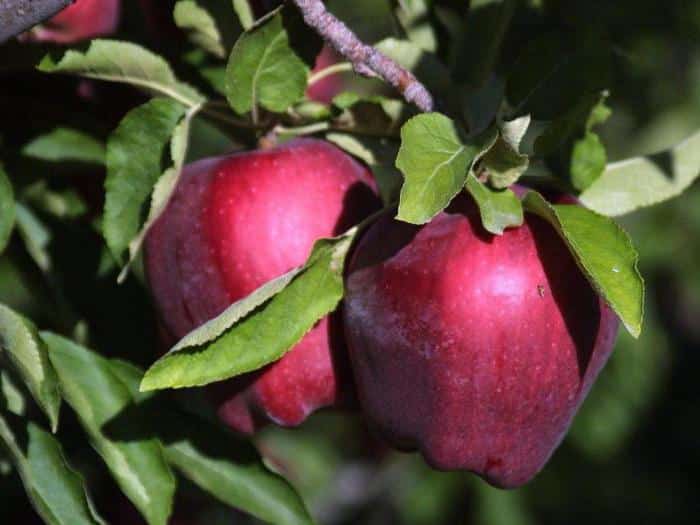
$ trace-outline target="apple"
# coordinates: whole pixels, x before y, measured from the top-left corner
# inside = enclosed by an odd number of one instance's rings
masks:
[[[619,324],[616,315],[596,294],[554,228],[538,216],[527,214],[524,226],[506,230],[502,236],[491,235],[482,227],[476,204],[465,194],[425,226],[414,226],[383,216],[371,227],[359,243],[348,270],[344,311],[344,325],[359,401],[371,425],[393,446],[406,450],[418,449],[432,467],[442,470],[466,470],[474,472],[496,487],[511,488],[524,484],[536,475],[562,440],[576,412],[611,353]]]
[[[339,94],[343,89],[343,80],[341,74],[336,73],[325,77],[308,86],[306,93],[309,99],[326,104],[330,104],[335,96]],[[340,61],[340,57],[328,44],[324,44],[316,60],[312,73],[315,73],[335,64]]]
[[[170,203],[147,237],[145,245],[145,268],[155,302],[165,329],[177,340],[267,282],[304,263],[316,239],[340,234],[380,207],[373,179],[366,168],[331,144],[316,139],[297,139],[275,148],[201,160],[187,166]],[[270,421],[286,426],[298,426],[313,410],[346,401],[345,376],[351,374],[343,362],[345,351],[337,319],[325,317],[280,360],[258,371],[216,385],[211,391],[223,420],[241,433],[253,433],[260,424]]]
[[[75,2],[41,25],[33,29],[28,36],[29,40],[53,42],[60,44],[71,44],[76,42],[114,33],[119,23],[120,13],[120,0],[76,0]]]

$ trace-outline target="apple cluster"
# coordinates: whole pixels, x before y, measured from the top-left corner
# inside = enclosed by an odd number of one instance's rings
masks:
[[[425,226],[397,222],[391,209],[383,211],[358,242],[345,271],[346,294],[340,310],[319,321],[282,359],[257,371],[215,385],[208,390],[222,419],[238,432],[251,433],[267,422],[295,427],[317,408],[359,404],[371,427],[391,445],[401,450],[419,450],[434,468],[470,470],[498,487],[516,487],[528,481],[540,470],[565,435],[575,413],[611,352],[619,321],[592,288],[552,225],[527,213],[524,224],[495,237],[483,228],[476,204],[465,193]],[[277,147],[204,160],[188,165],[168,206],[145,240],[145,269],[163,328],[171,340],[178,339],[270,280],[304,263],[316,239],[340,234],[381,208],[375,184],[367,168],[328,142],[314,139],[297,139]]]

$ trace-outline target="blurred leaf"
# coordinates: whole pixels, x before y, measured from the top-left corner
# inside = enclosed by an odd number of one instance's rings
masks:
[[[584,205],[604,215],[617,216],[673,198],[680,194],[694,182],[700,174],[700,131],[669,150],[657,154],[634,158],[609,164],[601,176],[581,194],[580,199]]]
[[[247,297],[231,305],[221,314],[188,334],[167,354],[149,368],[141,385],[141,390],[150,390],[204,385],[258,369],[279,359],[291,348],[323,317],[334,310],[343,295],[343,274],[345,258],[358,230],[354,228],[342,236],[317,241],[305,265],[267,283]]]
[[[535,213],[550,222],[566,242],[576,260],[593,287],[611,307],[619,317],[632,336],[639,337],[642,325],[644,297],[644,284],[637,267],[638,257],[629,237],[614,221],[578,205],[550,205],[538,192],[530,191],[524,196],[523,203],[525,210]]]
[[[139,252],[146,236],[154,224],[165,210],[171,197],[174,192],[181,175],[187,152],[190,125],[192,118],[198,113],[195,109],[188,111],[184,118],[177,124],[173,131],[170,143],[170,156],[174,165],[167,169],[158,179],[153,189],[148,217],[140,232],[129,242],[129,260],[123,269],[119,277],[120,282],[125,279],[131,264]]]
[[[233,109],[241,115],[256,110],[258,104],[273,112],[284,112],[292,104],[303,97],[307,85],[308,68],[290,47],[288,34],[283,26],[281,14],[277,13],[261,22],[242,35],[234,46],[229,59],[226,75],[226,89],[228,101]]]
[[[497,189],[504,189],[514,184],[527,169],[529,162],[528,156],[520,153],[519,148],[521,141],[528,129],[530,122],[530,116],[526,116],[500,124],[498,138],[491,148],[484,154],[481,160],[481,165],[486,171],[486,175],[491,185]]]
[[[0,398],[0,413],[4,410],[19,416],[23,416],[26,412],[26,400],[19,386],[10,374],[8,370],[0,369],[0,391],[2,395]]]
[[[46,134],[37,137],[25,145],[22,149],[22,155],[42,160],[58,162],[65,161],[75,161],[103,165],[105,161],[105,147],[102,142],[81,131],[70,128],[59,127]]]
[[[454,122],[440,113],[429,113],[413,117],[402,127],[401,134],[402,143],[396,161],[396,166],[403,174],[405,179],[401,192],[401,196],[397,218],[403,221],[415,224],[426,223],[446,207],[457,193],[464,187],[469,172],[480,156],[491,147],[496,139],[495,132],[490,131],[470,139],[464,143]]]
[[[172,509],[176,481],[165,459],[162,444],[156,439],[151,437],[126,441],[111,440],[103,431],[103,425],[119,414],[134,401],[129,389],[112,371],[110,362],[65,338],[43,331],[40,336],[48,345],[50,359],[57,371],[64,397],[76,413],[92,444],[103,459],[122,490],[151,525],[166,525]],[[136,430],[144,426],[145,422],[134,419],[123,422],[124,427]]]
[[[41,180],[25,188],[22,197],[27,201],[37,208],[60,219],[71,219],[79,217],[85,214],[87,210],[87,206],[78,193],[70,188],[59,192],[50,190],[45,180]]]
[[[51,241],[51,233],[47,228],[29,208],[18,202],[16,204],[16,226],[19,233],[29,254],[40,269],[45,272],[49,271],[51,267],[51,260],[48,250],[48,246]]]
[[[503,79],[492,75],[489,80],[481,87],[474,90],[464,90],[463,113],[471,133],[480,133],[489,127],[496,118],[503,102],[505,86]]]
[[[501,235],[506,228],[522,225],[524,219],[522,205],[518,197],[510,189],[498,190],[492,190],[478,180],[474,174],[470,174],[467,179],[466,188],[477,203],[484,228],[492,234]]]
[[[173,15],[175,23],[179,28],[186,32],[191,42],[218,57],[222,59],[225,55],[225,51],[219,31],[216,22],[210,13],[204,8],[197,4],[196,0],[179,0],[174,7]]]
[[[645,317],[645,331],[637,341],[625,333],[620,334],[614,351],[577,415],[568,439],[591,458],[606,461],[619,451],[644,423],[643,418],[650,410],[668,376],[671,358],[667,336],[659,325],[653,312],[646,312]]]
[[[247,512],[260,519],[275,525],[311,524],[312,520],[297,493],[282,477],[268,470],[252,446],[220,425],[207,422],[191,415],[175,411],[164,413],[167,407],[159,406],[157,432],[164,432],[165,452],[167,460],[187,477],[203,489],[224,503]],[[144,372],[129,363],[113,359],[110,363],[113,371],[127,387],[136,402],[142,402],[152,398],[152,394],[138,392]],[[174,429],[174,436],[166,435]],[[120,417],[112,423],[121,423]]]
[[[189,107],[202,103],[204,99],[194,88],[177,80],[167,62],[161,57],[136,44],[114,40],[98,39],[92,41],[86,53],[69,49],[58,62],[48,54],[38,66],[38,70],[49,73],[66,73],[108,81],[125,83],[169,97]]]
[[[249,0],[233,0],[233,6],[241,24],[245,30],[249,30],[253,26],[255,19],[253,11]]]
[[[388,205],[398,200],[403,179],[401,174],[394,165],[398,150],[398,143],[385,139],[333,132],[326,135],[326,139],[352,155],[356,156],[370,167],[378,187],[380,195],[384,204]]]
[[[437,38],[435,31],[430,22],[429,13],[431,0],[403,0],[399,5],[396,11],[397,17],[406,32],[409,39],[415,44],[428,51],[433,52],[437,52]]]
[[[14,192],[10,181],[0,163],[0,253],[3,252],[9,241],[15,222],[15,215],[16,211],[15,206]]]
[[[4,443],[19,474],[31,503],[37,512],[48,525],[104,525],[102,519],[95,515],[92,505],[87,495],[87,488],[83,479],[67,462],[59,442],[50,434],[31,422],[19,421],[11,425],[9,418],[4,418],[0,413],[0,442]]]
[[[57,375],[49,360],[46,346],[39,337],[36,328],[33,323],[4,305],[0,303],[0,349],[6,354],[33,397],[47,416],[52,429],[56,431],[58,424],[61,399]]]
[[[169,142],[178,123],[185,112],[185,107],[171,99],[155,98],[130,111],[109,138],[107,146],[107,177],[105,181],[106,197],[103,224],[103,233],[110,249],[117,260],[122,261],[122,254],[129,244],[136,236],[141,226],[143,209],[158,179],[163,171],[161,165],[163,153]]]
[[[475,523],[479,525],[534,525],[534,521],[529,514],[526,501],[521,491],[509,491],[497,489],[488,485],[480,480],[476,481],[478,489],[478,505]]]
[[[572,150],[571,163],[571,177],[574,187],[578,190],[582,191],[589,187],[599,178],[606,168],[607,158],[607,153],[597,134],[589,131],[583,138],[576,141]]]

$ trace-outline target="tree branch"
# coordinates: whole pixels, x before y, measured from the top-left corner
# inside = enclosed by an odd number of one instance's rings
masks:
[[[35,25],[51,17],[75,1],[73,0],[0,0],[0,43],[2,43],[10,38],[23,32]]]
[[[291,0],[300,10],[307,25],[313,28],[343,56],[351,62],[355,71],[359,74],[366,76],[378,75],[398,90],[408,102],[414,103],[422,111],[428,112],[433,110],[434,103],[431,95],[412,73],[404,69],[395,62],[371,46],[363,43],[344,23],[328,12],[321,0]]]

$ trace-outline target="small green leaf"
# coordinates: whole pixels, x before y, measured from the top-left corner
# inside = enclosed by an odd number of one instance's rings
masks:
[[[30,209],[17,201],[16,206],[16,226],[21,238],[22,239],[29,254],[40,269],[45,272],[49,271],[51,267],[51,260],[48,250],[48,246],[51,241],[51,233],[48,229]]]
[[[3,394],[0,397],[0,411],[5,410],[22,417],[26,414],[27,402],[23,393],[20,387],[9,372],[10,370],[0,369],[0,392]]]
[[[519,145],[530,124],[530,116],[525,116],[500,125],[498,141],[482,156],[481,165],[486,171],[489,183],[496,189],[504,189],[515,183],[526,170],[529,164],[529,156],[519,153]]]
[[[291,486],[280,476],[268,470],[251,444],[219,424],[206,421],[193,414],[185,413],[160,399],[157,404],[152,404],[153,418],[146,414],[144,418],[156,422],[151,426],[164,444],[166,459],[186,477],[224,503],[241,510],[274,525],[310,525],[312,521],[301,499]],[[154,394],[139,392],[139,385],[143,378],[143,372],[132,364],[118,360],[110,360],[112,371],[129,390],[136,403],[132,409],[145,411]],[[122,419],[118,417],[108,426],[121,428]]]
[[[643,318],[644,284],[637,267],[638,257],[629,237],[614,221],[579,205],[551,205],[537,192],[529,191],[523,200],[525,210],[536,214],[549,221],[566,242],[573,255],[595,290],[611,307],[619,317],[632,336],[636,337],[640,336]]]
[[[165,459],[163,447],[159,440],[149,436],[143,437],[139,430],[147,423],[142,420],[123,418],[122,431],[134,433],[130,440],[118,441],[112,439],[104,433],[103,426],[118,415],[133,403],[134,399],[128,388],[112,370],[109,361],[63,337],[43,331],[40,335],[49,347],[49,356],[57,372],[65,399],[76,413],[92,444],[103,459],[121,489],[140,511],[150,525],[166,525],[171,513],[176,481]]]
[[[693,183],[700,175],[700,131],[669,150],[653,155],[634,158],[609,164],[601,176],[581,194],[580,199],[586,206],[604,215],[613,216],[623,215],[632,211],[668,200],[679,195]]]
[[[163,153],[169,142],[178,123],[185,112],[185,108],[177,102],[163,98],[156,98],[130,111],[109,138],[107,146],[107,177],[105,181],[106,195],[103,229],[103,233],[110,249],[118,261],[122,261],[122,254],[140,230],[142,219],[142,210],[163,170],[161,164]]]
[[[457,193],[464,187],[469,172],[478,158],[491,147],[496,139],[496,132],[490,131],[469,140],[464,144],[454,122],[440,113],[430,113],[417,116],[411,119],[402,127],[401,134],[402,143],[396,161],[396,167],[403,173],[405,180],[402,189],[397,219],[414,224],[426,223],[446,207]]]
[[[19,474],[28,496],[35,510],[48,525],[104,525],[102,519],[96,514],[87,494],[87,487],[82,477],[67,463],[60,444],[53,436],[33,423],[0,414],[0,443],[4,444]]]
[[[142,47],[132,43],[103,39],[92,40],[87,52],[68,50],[59,61],[55,61],[50,55],[46,56],[37,67],[41,71],[49,73],[67,73],[101,80],[131,84],[145,90],[167,96],[189,107],[195,106],[203,102],[204,98],[192,87],[177,80],[168,63],[161,57]]]
[[[227,98],[231,106],[237,113],[242,114],[256,110],[258,104],[273,112],[285,112],[289,106],[303,97],[307,84],[308,68],[290,47],[288,35],[283,25],[281,15],[278,13],[264,20],[242,35],[236,43],[230,55],[226,73],[226,86]]]
[[[186,158],[191,120],[196,114],[197,107],[189,111],[176,127],[173,132],[170,144],[170,155],[174,165],[167,169],[158,179],[153,189],[148,217],[140,232],[129,242],[129,259],[118,278],[119,283],[125,279],[131,264],[139,252],[147,234],[164,211],[179,181]]]
[[[57,430],[61,400],[56,373],[49,360],[46,346],[40,339],[33,323],[4,305],[0,303],[0,348],[7,356],[27,386],[34,399],[46,414],[53,430]]]
[[[22,149],[22,155],[46,161],[58,162],[65,161],[75,161],[103,165],[105,161],[105,147],[102,142],[81,131],[69,128],[63,128],[59,127],[48,133],[37,137],[25,145]]]
[[[10,181],[0,163],[0,253],[3,252],[9,241],[15,222],[16,209],[13,189]]]
[[[470,174],[467,180],[466,187],[478,205],[483,227],[492,234],[501,235],[506,228],[522,225],[524,219],[521,201],[510,189],[498,190],[492,190],[478,180],[474,175]]]
[[[44,179],[24,188],[22,198],[41,211],[62,219],[73,219],[81,216],[87,211],[87,207],[84,201],[76,191],[71,189],[60,191],[52,191]]]
[[[437,38],[434,27],[430,22],[430,9],[432,2],[425,0],[406,0],[401,2],[396,11],[396,15],[411,42],[428,51],[433,52],[437,51]]]
[[[254,14],[249,0],[233,0],[233,6],[236,13],[242,26],[245,30],[249,30],[254,24],[255,20]]]
[[[175,24],[186,32],[191,42],[212,54],[220,58],[224,58],[226,52],[216,22],[210,13],[204,8],[198,5],[196,1],[192,0],[179,0],[175,6],[173,13]]]
[[[335,309],[344,292],[342,276],[345,258],[358,230],[354,228],[342,236],[317,242],[306,264],[264,285],[249,296],[233,304],[221,314],[187,335],[167,354],[155,363],[146,373],[141,386],[142,391],[205,385],[258,369],[279,359],[311,329],[316,322]]]
[[[583,138],[576,141],[572,150],[571,163],[571,177],[574,187],[580,191],[584,190],[592,185],[601,175],[605,170],[607,159],[607,154],[605,148],[596,133],[588,132]]]

